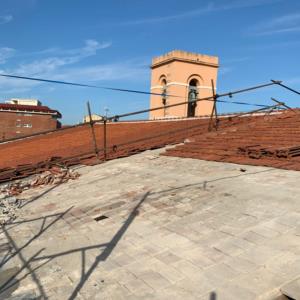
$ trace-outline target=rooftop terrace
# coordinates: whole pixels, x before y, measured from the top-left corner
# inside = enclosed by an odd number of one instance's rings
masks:
[[[300,243],[299,172],[256,166],[248,166],[158,155],[161,150],[154,150],[115,160],[100,165],[77,168],[81,175],[78,180],[59,185],[30,189],[19,196],[22,208],[18,211],[19,217],[9,225],[2,228],[0,253],[2,257],[2,270],[0,274],[2,297],[14,300],[18,296],[28,299],[181,299],[280,299],[280,288],[287,293],[294,287],[287,284],[300,276]]]

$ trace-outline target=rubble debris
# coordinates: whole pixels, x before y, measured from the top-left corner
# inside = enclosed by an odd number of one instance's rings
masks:
[[[65,167],[54,166],[49,169],[41,174],[37,175],[31,179],[22,181],[15,181],[7,184],[0,188],[0,201],[4,193],[4,200],[6,196],[7,197],[16,196],[20,194],[25,190],[27,190],[33,187],[44,185],[59,184],[64,183],[71,179],[72,180],[76,179],[80,176],[79,173]]]
[[[32,181],[31,186],[47,185],[52,184],[58,184],[66,182],[71,179],[73,180],[79,177],[79,173],[66,168],[65,168],[54,167],[49,170],[44,172],[44,173],[39,176],[37,176],[33,182]]]
[[[239,147],[238,149],[238,153],[249,157],[250,158],[259,159],[263,157],[285,158],[289,158],[293,157],[300,156],[300,146],[282,147],[259,147],[259,145],[255,146],[249,146]]]
[[[38,174],[51,170],[52,173],[55,173],[55,168],[66,168],[83,163],[83,164],[88,165],[92,164],[93,160],[96,156],[93,154],[88,154],[78,157],[72,157],[66,158],[56,157],[52,157],[45,161],[40,162],[36,164],[19,165],[15,168],[8,168],[0,169],[0,183],[15,180],[21,179],[27,177],[31,175]]]
[[[16,197],[24,191],[32,188],[43,185],[58,184],[64,183],[70,180],[75,180],[80,176],[79,173],[72,170],[68,168],[64,167],[53,166],[53,167],[43,173],[36,176],[22,181],[20,180],[8,183],[0,188],[0,226],[7,224],[15,219],[17,215],[17,209],[19,209],[21,205],[21,200]]]
[[[20,206],[21,203],[16,197],[12,196],[7,196],[9,197],[5,197],[0,200],[0,226],[4,225],[10,222],[16,218],[16,211]]]

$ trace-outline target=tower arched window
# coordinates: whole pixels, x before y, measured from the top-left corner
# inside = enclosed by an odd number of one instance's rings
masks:
[[[198,80],[196,79],[192,79],[191,81],[190,79],[188,90],[188,107],[187,116],[189,117],[193,117],[195,116],[197,103],[197,102],[194,101],[198,98],[198,89],[197,91],[198,84]]]
[[[163,78],[161,82],[162,90],[162,104],[165,105],[167,104],[167,82],[165,78]]]

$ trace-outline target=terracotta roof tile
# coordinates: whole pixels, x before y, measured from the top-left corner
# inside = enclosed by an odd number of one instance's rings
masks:
[[[50,109],[49,107],[45,106],[24,105],[15,104],[1,103],[0,103],[0,110],[13,110],[24,111],[28,112],[29,111],[36,112],[40,112],[52,114],[57,114],[59,118],[61,118],[61,114],[59,111]]]

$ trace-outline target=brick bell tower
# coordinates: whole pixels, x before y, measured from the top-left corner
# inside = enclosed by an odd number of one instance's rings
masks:
[[[215,87],[217,83],[218,61],[218,57],[199,54],[177,50],[174,50],[164,55],[153,58],[151,67],[152,71],[151,86],[151,92],[160,94],[164,93],[171,96],[163,96],[151,95],[150,102],[150,108],[153,108],[183,102],[188,102],[197,98],[209,97],[213,95],[211,81],[213,79]],[[196,103],[190,103],[182,105],[150,112],[150,119],[154,119],[178,117],[189,117],[210,115],[213,108],[213,101],[201,101]],[[173,94],[180,97],[172,97]]]

